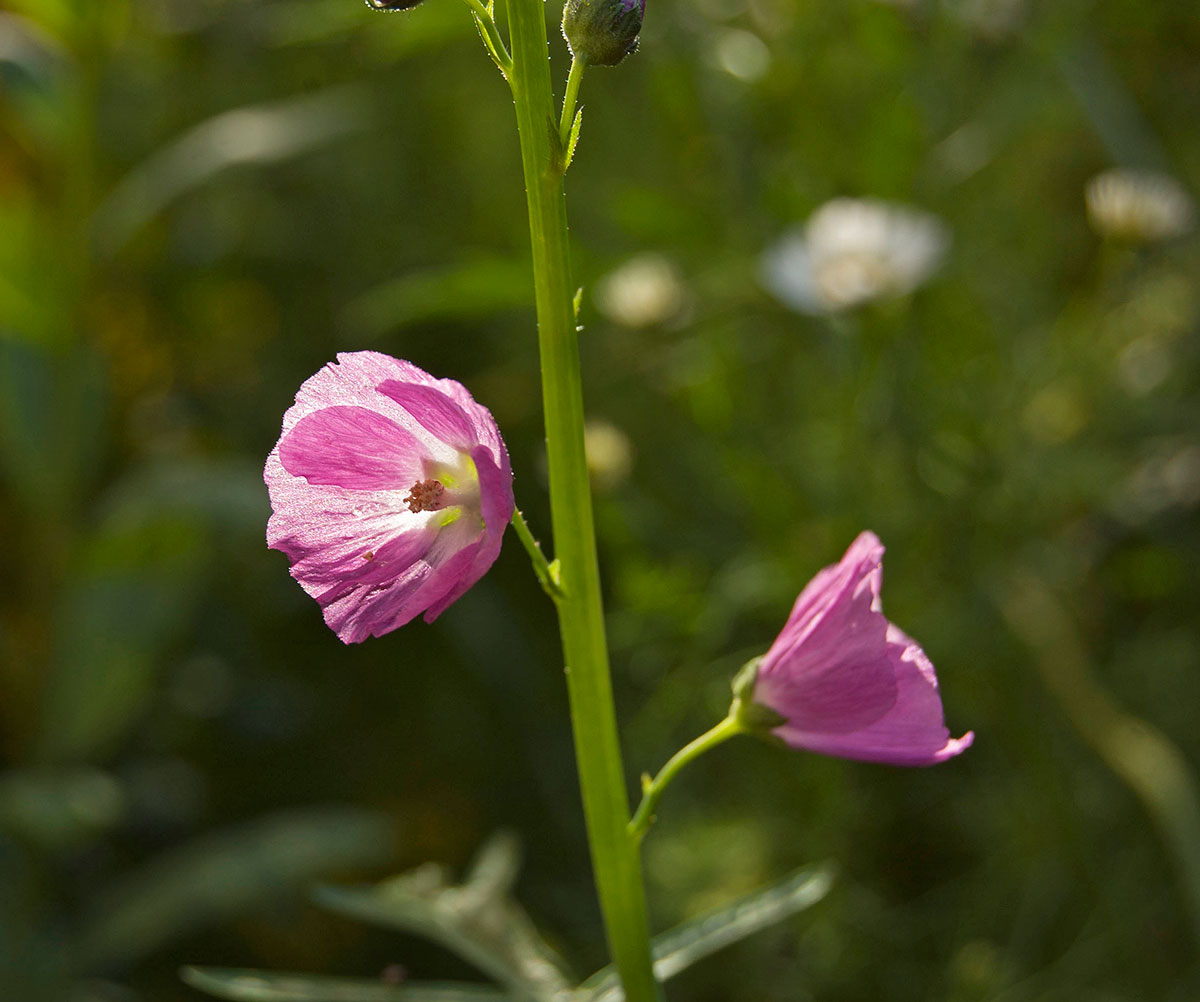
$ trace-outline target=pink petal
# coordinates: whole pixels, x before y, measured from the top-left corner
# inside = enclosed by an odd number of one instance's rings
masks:
[[[296,402],[285,417],[284,426],[285,431],[303,416],[315,410],[336,405],[357,405],[387,413],[381,406],[377,386],[390,379],[436,385],[439,381],[413,364],[378,352],[361,351],[338,354],[336,362],[329,363],[303,383],[296,395]],[[400,411],[387,405],[392,410]]]
[[[332,485],[352,490],[404,490],[421,478],[423,449],[412,435],[384,416],[360,406],[337,405],[323,408],[305,415],[281,438],[278,449],[281,464],[288,473],[316,485]]]
[[[482,577],[498,557],[502,544],[504,532],[513,514],[515,506],[513,498],[507,452],[503,453],[503,467],[496,467],[486,446],[478,446],[471,452],[479,477],[484,525],[483,537],[474,549],[470,563],[459,570],[459,579],[442,599],[431,604],[425,615],[426,622],[432,622],[451,604]]]
[[[863,580],[870,580],[870,586],[877,606],[881,583],[881,564],[884,548],[877,536],[869,531],[863,531],[854,541],[840,561],[819,571],[798,596],[784,628],[771,650],[780,652],[802,641],[820,614],[833,603],[847,586]]]
[[[807,730],[791,720],[775,730],[775,734],[791,745],[819,753],[858,760],[905,766],[921,766],[935,764],[964,752],[973,743],[974,733],[969,732],[959,739],[952,739],[946,726],[934,668],[922,649],[896,627],[888,626],[888,657],[897,687],[897,696],[893,707],[882,717],[867,726],[848,733],[836,733]]]
[[[898,691],[886,645],[887,621],[879,610],[880,564],[883,548],[871,534],[862,534],[839,564],[821,571],[802,592],[785,627],[760,664],[755,699],[778,711],[802,731],[843,733],[855,730],[879,719],[894,706]]]
[[[467,416],[462,409],[453,399],[440,389],[430,386],[387,379],[377,387],[378,391],[401,406],[435,437],[463,451],[468,451],[475,443],[476,435]]]
[[[418,562],[407,567],[400,576],[383,586],[354,588],[322,604],[322,611],[326,623],[345,644],[359,643],[372,636],[379,637],[409,622],[421,613],[423,606],[420,595],[422,586],[433,572],[428,563]]]

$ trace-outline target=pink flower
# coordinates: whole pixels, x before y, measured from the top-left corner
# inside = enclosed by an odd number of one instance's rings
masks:
[[[861,532],[839,563],[821,570],[800,594],[784,628],[750,677],[741,680],[736,695],[755,704],[744,709],[745,720],[763,717],[774,735],[794,747],[829,755],[895,765],[920,766],[938,763],[963,752],[973,742],[973,732],[952,740],[945,725],[934,667],[919,645],[883,617],[880,600],[882,544],[872,532]],[[745,694],[746,682],[752,682],[752,692]]]
[[[281,438],[267,460],[264,473],[273,511],[267,530],[268,545],[288,555],[292,575],[321,606],[326,622],[346,644],[391,631],[421,614],[430,623],[487,571],[497,557],[514,505],[509,457],[493,417],[457,381],[436,378],[410,363],[377,352],[344,353],[304,383],[284,418]]]

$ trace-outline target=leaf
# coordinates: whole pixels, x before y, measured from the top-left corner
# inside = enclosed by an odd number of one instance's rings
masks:
[[[138,467],[108,491],[99,506],[104,522],[110,529],[148,522],[165,513],[182,518],[201,520],[225,534],[238,531],[260,535],[270,511],[262,481],[261,462],[223,461],[193,458],[181,458]]]
[[[565,150],[563,171],[565,171],[571,165],[578,141],[581,128],[582,116],[582,106],[576,112],[569,135]]]
[[[834,878],[834,869],[830,864],[802,867],[779,882],[698,917],[654,938],[652,945],[655,974],[660,981],[668,980],[703,958],[775,924],[820,901],[830,891]],[[580,988],[593,992],[590,1002],[619,1002],[625,997],[615,970],[611,965],[589,978]]]
[[[131,170],[97,210],[94,226],[98,246],[107,256],[115,253],[141,228],[176,199],[234,165],[267,164],[294,157],[366,127],[367,118],[363,110],[366,95],[356,87],[342,86],[280,102],[240,107],[215,116],[199,124]]]
[[[196,604],[207,556],[200,528],[188,520],[163,518],[146,524],[100,530],[83,550],[56,611],[55,663],[38,722],[38,751],[42,761],[54,763],[81,762],[108,754],[147,706],[167,647],[183,628]]]
[[[87,767],[67,770],[24,768],[14,768],[0,775],[0,831],[15,834],[39,847],[60,851],[79,847],[120,822],[125,810],[125,794],[120,784],[109,774]]]
[[[491,988],[465,983],[408,983],[400,985],[383,984],[379,979],[335,977],[236,969],[186,967],[181,972],[182,980],[195,988],[234,1002],[506,1002],[508,996]]]
[[[0,337],[0,471],[13,493],[31,511],[50,520],[66,518],[66,512],[83,497],[103,457],[95,444],[96,436],[104,426],[107,408],[106,372],[100,359],[88,350],[61,352],[8,337]]]
[[[347,325],[366,337],[378,336],[413,324],[441,320],[471,319],[490,316],[501,311],[527,308],[532,278],[528,262],[506,257],[484,256],[450,265],[416,271],[374,287],[358,297],[348,306],[345,316]]]
[[[158,857],[95,899],[74,954],[83,970],[108,969],[124,965],[193,929],[257,908],[299,888],[328,870],[381,864],[390,856],[393,837],[392,824],[376,812],[332,807],[281,814],[201,838]]]
[[[122,479],[96,507],[101,523],[80,549],[56,613],[55,671],[46,692],[45,707],[39,723],[39,753],[48,762],[81,762],[106,754],[142,715],[163,664],[165,651],[190,620],[204,582],[204,571],[213,563],[212,537],[249,540],[260,534],[268,512],[259,470],[253,465],[182,459],[138,468]]]
[[[509,989],[514,996],[541,1000],[559,998],[570,993],[570,984],[557,957],[537,933],[525,912],[508,896],[517,871],[516,841],[504,835],[492,838],[481,851],[467,881],[460,885],[448,883],[443,869],[431,863],[370,888],[319,886],[314,899],[326,908],[359,920],[420,935],[442,944]]]

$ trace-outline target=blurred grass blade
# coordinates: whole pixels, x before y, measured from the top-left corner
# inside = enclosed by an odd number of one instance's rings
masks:
[[[517,845],[510,836],[494,836],[481,850],[468,880],[459,886],[447,882],[443,869],[430,863],[375,886],[363,888],[320,886],[314,894],[318,904],[357,920],[420,935],[447,947],[507,988],[515,997],[542,1000],[561,998],[570,992],[570,983],[553,951],[539,936],[522,909],[508,896],[518,865]]]
[[[1194,937],[1200,945],[1200,791],[1185,755],[1161,730],[1122,709],[1101,683],[1091,665],[1081,633],[1064,604],[1035,572],[1018,568],[997,593],[998,604],[1011,629],[1031,648],[1046,686],[1056,695],[1079,733],[1108,766],[1140,798],[1168,848],[1175,856],[1181,887],[1191,911]]]
[[[660,981],[666,981],[705,957],[780,922],[820,901],[832,887],[835,867],[828,863],[802,868],[776,883],[698,917],[654,938],[652,945],[655,974]],[[592,1002],[619,1002],[624,996],[614,968],[609,966],[596,973],[580,987],[593,993]]]
[[[345,316],[347,327],[364,336],[379,336],[419,322],[484,318],[499,312],[528,308],[528,288],[532,280],[529,263],[518,259],[486,256],[441,267],[434,267],[410,273],[372,288],[349,304]]]
[[[378,979],[332,977],[238,969],[186,967],[181,972],[182,979],[194,988],[233,1002],[506,1002],[508,996],[491,988],[465,983],[410,983],[389,986]]]
[[[14,768],[0,774],[0,833],[16,835],[25,843],[53,851],[76,849],[87,844],[99,834],[111,829],[122,820],[126,806],[125,791],[111,775],[96,769],[85,767],[65,770],[50,769]]]
[[[1139,108],[1137,102],[1097,40],[1085,37],[1076,39],[1072,46],[1059,54],[1058,62],[1060,69],[1114,163],[1169,171],[1170,163],[1153,129]]]
[[[381,865],[391,856],[393,832],[390,822],[379,813],[347,808],[322,808],[279,815],[204,837],[160,856],[95,899],[75,952],[84,971],[105,970],[125,965],[177,937],[202,926],[279,900],[332,869]]]
[[[39,756],[50,763],[87,761],[107,754],[144,712],[162,667],[164,651],[188,622],[213,555],[212,538],[232,539],[240,531],[247,543],[259,534],[268,514],[257,465],[188,460],[136,468],[116,485],[96,507],[101,524],[81,548],[58,607],[54,674],[47,687],[38,740]]]
[[[110,753],[148,704],[163,661],[163,652],[184,626],[197,600],[207,555],[201,527],[185,519],[160,518],[147,523],[124,526],[104,525],[86,544],[66,584],[55,615],[56,633],[54,672],[48,683],[38,724],[37,753],[45,763],[84,762]]]
[[[98,208],[94,222],[97,245],[101,253],[109,256],[174,200],[227,168],[241,164],[263,164],[281,161],[366,127],[365,94],[354,86],[339,86],[311,95],[275,103],[248,106],[224,112],[195,127],[133,169]]]
[[[163,461],[135,468],[106,493],[98,507],[106,524],[115,527],[141,524],[168,513],[181,518],[201,520],[225,533],[240,532],[259,538],[270,511],[262,483],[261,461],[222,460],[188,457]]]
[[[52,522],[63,517],[84,496],[104,457],[95,444],[96,435],[104,431],[108,408],[107,372],[101,358],[85,348],[67,353],[5,336],[0,337],[0,474],[15,497],[19,498],[29,511]]]

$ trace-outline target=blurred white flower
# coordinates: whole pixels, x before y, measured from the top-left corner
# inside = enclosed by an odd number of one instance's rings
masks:
[[[1003,39],[1017,32],[1023,25],[1028,14],[1027,0],[943,0],[946,9],[981,37],[995,41]]]
[[[611,491],[627,479],[632,470],[634,457],[634,449],[627,435],[618,427],[605,420],[593,419],[584,424],[585,449],[588,472],[594,487],[601,492]]]
[[[686,291],[677,268],[665,258],[656,254],[643,254],[632,258],[597,282],[594,294],[595,304],[607,318],[624,326],[638,328],[664,323],[675,316],[682,310],[686,300]]]
[[[943,223],[934,216],[909,207],[879,200],[838,198],[818,208],[803,227],[792,230],[764,253],[761,272],[765,286],[785,304],[804,313],[836,312],[874,299],[904,295],[923,283],[939,266],[949,242],[949,232]]]
[[[762,78],[770,69],[771,57],[769,48],[758,35],[748,31],[732,28],[718,28],[713,32],[712,41],[711,62],[721,70],[745,82],[752,83]]]
[[[1152,445],[1143,461],[1137,465],[1126,479],[1116,485],[1111,505],[1118,516],[1129,523],[1140,523],[1170,509],[1190,510],[1200,504],[1200,444],[1186,440],[1164,440]]]
[[[1183,234],[1192,227],[1194,216],[1194,204],[1187,192],[1177,181],[1166,175],[1150,171],[1116,168],[1105,171],[1091,179],[1086,186],[1085,195],[1089,220],[1096,231],[1105,236],[1144,242],[1163,240]]]

